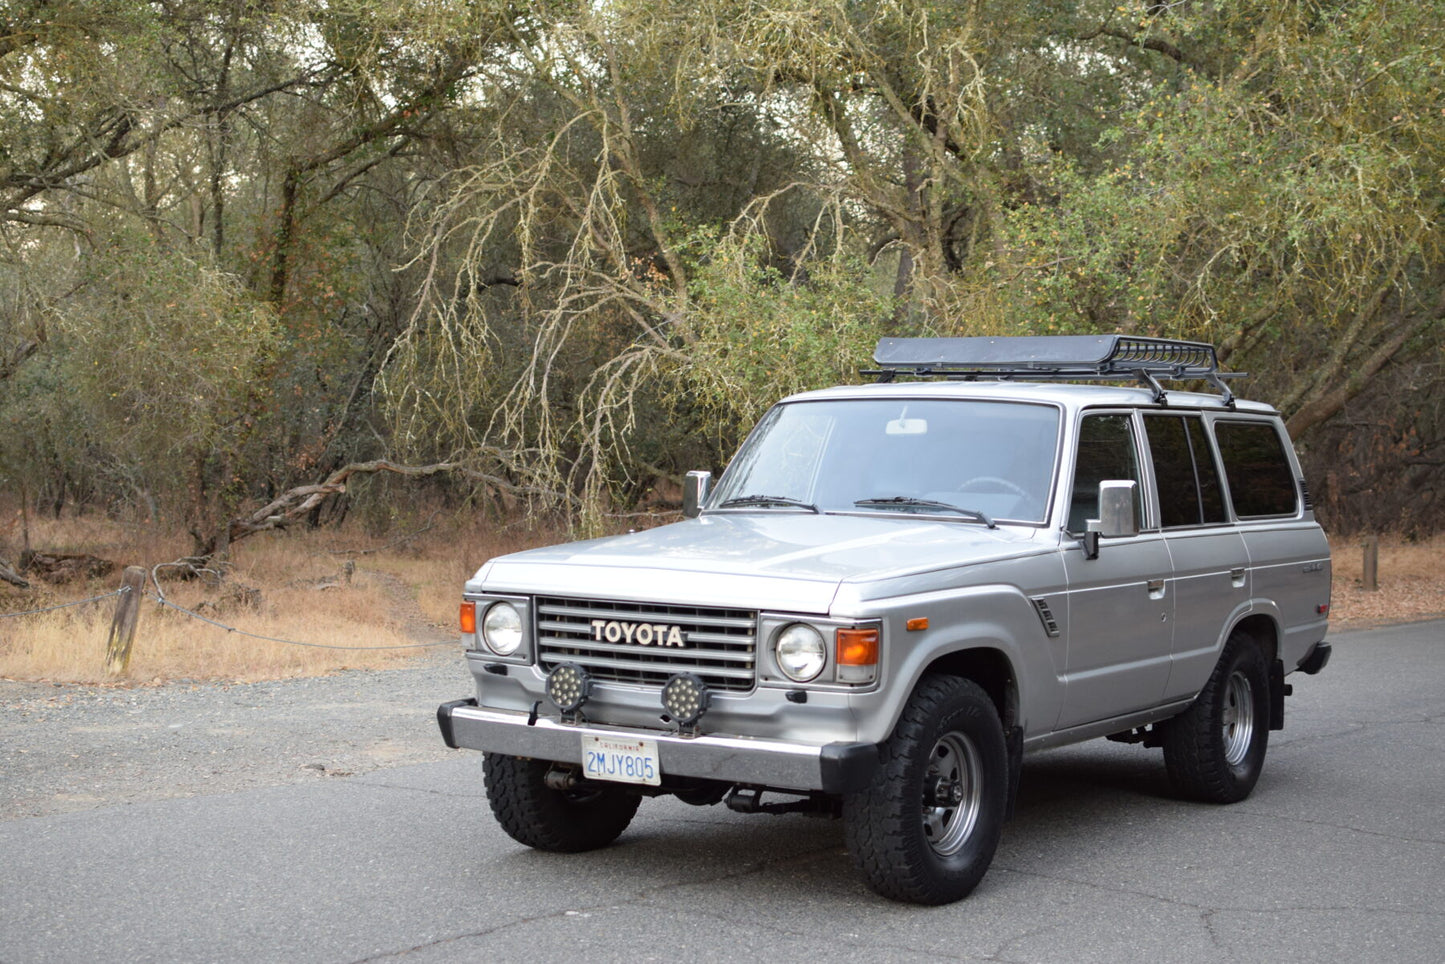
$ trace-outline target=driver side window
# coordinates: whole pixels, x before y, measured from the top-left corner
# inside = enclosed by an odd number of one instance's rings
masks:
[[[1100,482],[1108,480],[1131,480],[1135,482],[1135,516],[1143,526],[1141,473],[1131,416],[1125,414],[1085,415],[1080,426],[1068,523],[1069,532],[1082,533],[1087,529],[1087,520],[1098,518],[1098,488]]]

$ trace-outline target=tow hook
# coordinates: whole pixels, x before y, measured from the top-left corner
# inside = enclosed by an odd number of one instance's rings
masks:
[[[576,770],[568,768],[555,767],[547,771],[544,777],[544,785],[551,790],[562,792],[576,789],[580,782]]]
[[[761,800],[763,789],[755,787],[736,787],[728,795],[725,800],[726,807],[734,812],[754,814],[763,813],[778,815],[792,813],[801,813],[813,815],[838,816],[838,805],[836,801],[814,794],[792,801],[773,803],[765,803]]]

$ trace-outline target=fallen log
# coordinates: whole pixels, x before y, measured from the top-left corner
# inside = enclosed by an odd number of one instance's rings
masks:
[[[116,562],[84,553],[58,553],[35,550],[29,550],[21,555],[20,568],[22,572],[36,576],[52,584],[63,584],[82,579],[95,579],[107,577],[117,569]]]
[[[349,463],[333,472],[321,483],[298,486],[283,492],[266,505],[247,515],[233,519],[223,528],[223,533],[207,536],[193,529],[196,545],[195,557],[205,561],[223,547],[222,534],[226,546],[255,533],[283,528],[304,517],[328,498],[345,493],[348,482],[353,476],[386,473],[415,478],[444,474],[454,474],[512,496],[535,497],[564,502],[576,502],[576,495],[535,486],[518,485],[498,476],[480,471],[462,462],[444,462],[421,466],[411,466],[380,459],[364,462]]]
[[[16,572],[6,560],[0,558],[0,580],[15,586],[19,588],[26,589],[30,588],[30,583]]]

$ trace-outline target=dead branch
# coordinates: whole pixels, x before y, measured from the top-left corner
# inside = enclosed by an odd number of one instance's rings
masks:
[[[37,550],[28,550],[21,555],[20,568],[52,584],[63,584],[78,580],[104,578],[116,569],[115,562],[85,553],[66,553]]]
[[[14,571],[6,560],[0,558],[0,580],[23,589],[30,589],[30,583]]]
[[[345,493],[352,476],[384,472],[412,478],[420,478],[443,474],[454,474],[513,496],[576,503],[578,498],[572,494],[528,485],[516,485],[501,477],[480,471],[462,462],[444,462],[421,466],[403,465],[383,459],[348,464],[336,470],[321,483],[294,487],[281,494],[270,503],[248,515],[229,521],[227,531],[229,545],[256,533],[285,527],[308,514],[328,498]],[[219,537],[213,537],[202,545],[198,555],[180,563],[204,562],[217,552]]]
[[[4,381],[14,375],[22,363],[37,351],[39,347],[39,342],[34,340],[25,340],[8,352],[0,356],[0,381]]]

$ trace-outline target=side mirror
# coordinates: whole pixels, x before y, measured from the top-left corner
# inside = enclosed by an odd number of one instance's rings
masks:
[[[701,513],[703,504],[710,493],[712,485],[712,476],[710,472],[694,470],[687,473],[684,479],[683,488],[683,517],[688,518],[697,518]]]
[[[1087,531],[1083,538],[1083,547],[1087,559],[1097,558],[1099,553],[1099,540],[1103,537],[1114,538],[1138,535],[1139,525],[1135,510],[1135,494],[1138,484],[1131,480],[1107,480],[1099,483],[1098,504],[1100,518],[1087,521]]]

